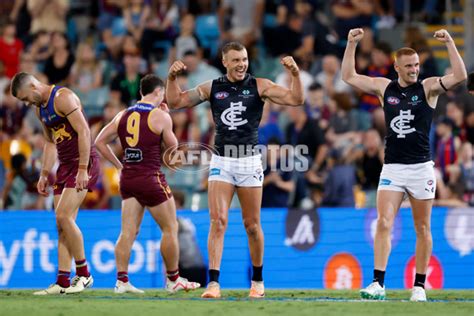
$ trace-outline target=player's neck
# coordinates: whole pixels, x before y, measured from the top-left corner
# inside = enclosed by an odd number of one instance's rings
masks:
[[[162,100],[157,99],[159,98],[149,97],[144,97],[138,102],[150,104],[156,107],[160,104]]]
[[[398,83],[400,87],[405,88],[413,84],[415,83],[408,83],[403,80],[400,78],[398,78]]]
[[[48,85],[40,83],[40,87],[39,85],[38,89],[39,90],[41,95],[42,101],[43,104],[47,102],[49,99],[53,85]]]

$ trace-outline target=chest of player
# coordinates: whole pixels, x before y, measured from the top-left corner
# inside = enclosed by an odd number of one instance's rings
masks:
[[[399,118],[405,120],[417,120],[427,117],[431,119],[428,115],[432,113],[432,109],[427,102],[423,90],[415,89],[403,91],[404,92],[387,91],[384,97],[384,111],[386,120],[392,121],[395,118]]]

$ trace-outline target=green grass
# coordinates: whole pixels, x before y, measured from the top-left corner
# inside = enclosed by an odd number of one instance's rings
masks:
[[[265,299],[256,301],[247,299],[248,291],[234,290],[223,290],[221,300],[206,300],[200,299],[201,290],[193,292],[170,295],[161,290],[150,290],[142,295],[116,295],[110,290],[90,290],[77,295],[40,297],[32,295],[33,290],[2,290],[0,294],[0,316],[19,315],[31,316],[35,315],[62,316],[79,315],[83,316],[96,315],[114,315],[141,316],[145,315],[196,316],[202,315],[211,316],[217,316],[270,315],[274,316],[319,315],[363,315],[372,316],[385,314],[390,315],[450,315],[474,315],[474,291],[433,290],[427,292],[430,302],[424,303],[413,303],[407,301],[410,294],[408,290],[400,291],[387,291],[387,300],[383,302],[367,301],[360,301],[358,291],[345,290],[341,291],[327,290],[267,290]]]

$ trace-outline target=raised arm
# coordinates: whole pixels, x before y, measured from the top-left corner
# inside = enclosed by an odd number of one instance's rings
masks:
[[[204,101],[209,99],[211,89],[212,81],[207,81],[203,83],[192,89],[186,91],[182,91],[177,80],[178,74],[184,71],[186,67],[182,61],[178,60],[173,63],[169,70],[168,79],[166,85],[166,100],[168,104],[171,109],[177,109],[189,107],[192,107],[203,102]]]
[[[100,132],[95,140],[95,145],[98,150],[102,155],[102,156],[110,162],[119,170],[120,170],[124,167],[113,151],[109,144],[118,137],[118,124],[124,112],[122,111],[116,115],[113,120],[106,125]]]
[[[442,29],[434,33],[434,37],[441,42],[445,43],[447,48],[452,71],[452,73],[441,77],[432,77],[428,78],[423,81],[424,88],[427,93],[429,99],[435,98],[450,89],[467,79],[467,72],[463,61],[450,34],[446,30]]]
[[[81,190],[86,189],[89,182],[88,169],[91,145],[91,138],[89,126],[81,110],[81,104],[79,99],[71,90],[63,89],[58,92],[55,102],[56,107],[60,113],[65,116],[78,136],[79,157],[78,168],[78,172],[76,178],[76,189]]]
[[[390,79],[379,77],[376,78],[358,74],[355,67],[355,52],[357,44],[364,36],[364,30],[359,28],[360,29],[352,29],[349,31],[347,44],[342,62],[341,70],[343,81],[355,88],[362,90],[364,92],[377,95],[379,98],[383,98],[384,91],[390,82]]]
[[[290,79],[290,89],[278,85],[267,79],[257,78],[257,84],[259,93],[263,100],[268,99],[272,102],[281,105],[298,106],[304,104],[304,91],[300,76],[299,68],[294,60],[290,55],[282,59],[281,62],[285,68],[289,71]]]

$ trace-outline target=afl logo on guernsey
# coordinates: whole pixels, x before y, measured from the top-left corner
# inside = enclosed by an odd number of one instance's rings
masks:
[[[398,98],[391,96],[390,96],[387,98],[387,102],[392,105],[396,105],[400,103],[400,100]]]
[[[219,100],[227,98],[229,95],[230,94],[224,91],[222,92],[218,92],[214,94],[216,95],[214,95],[216,99],[221,99]]]

